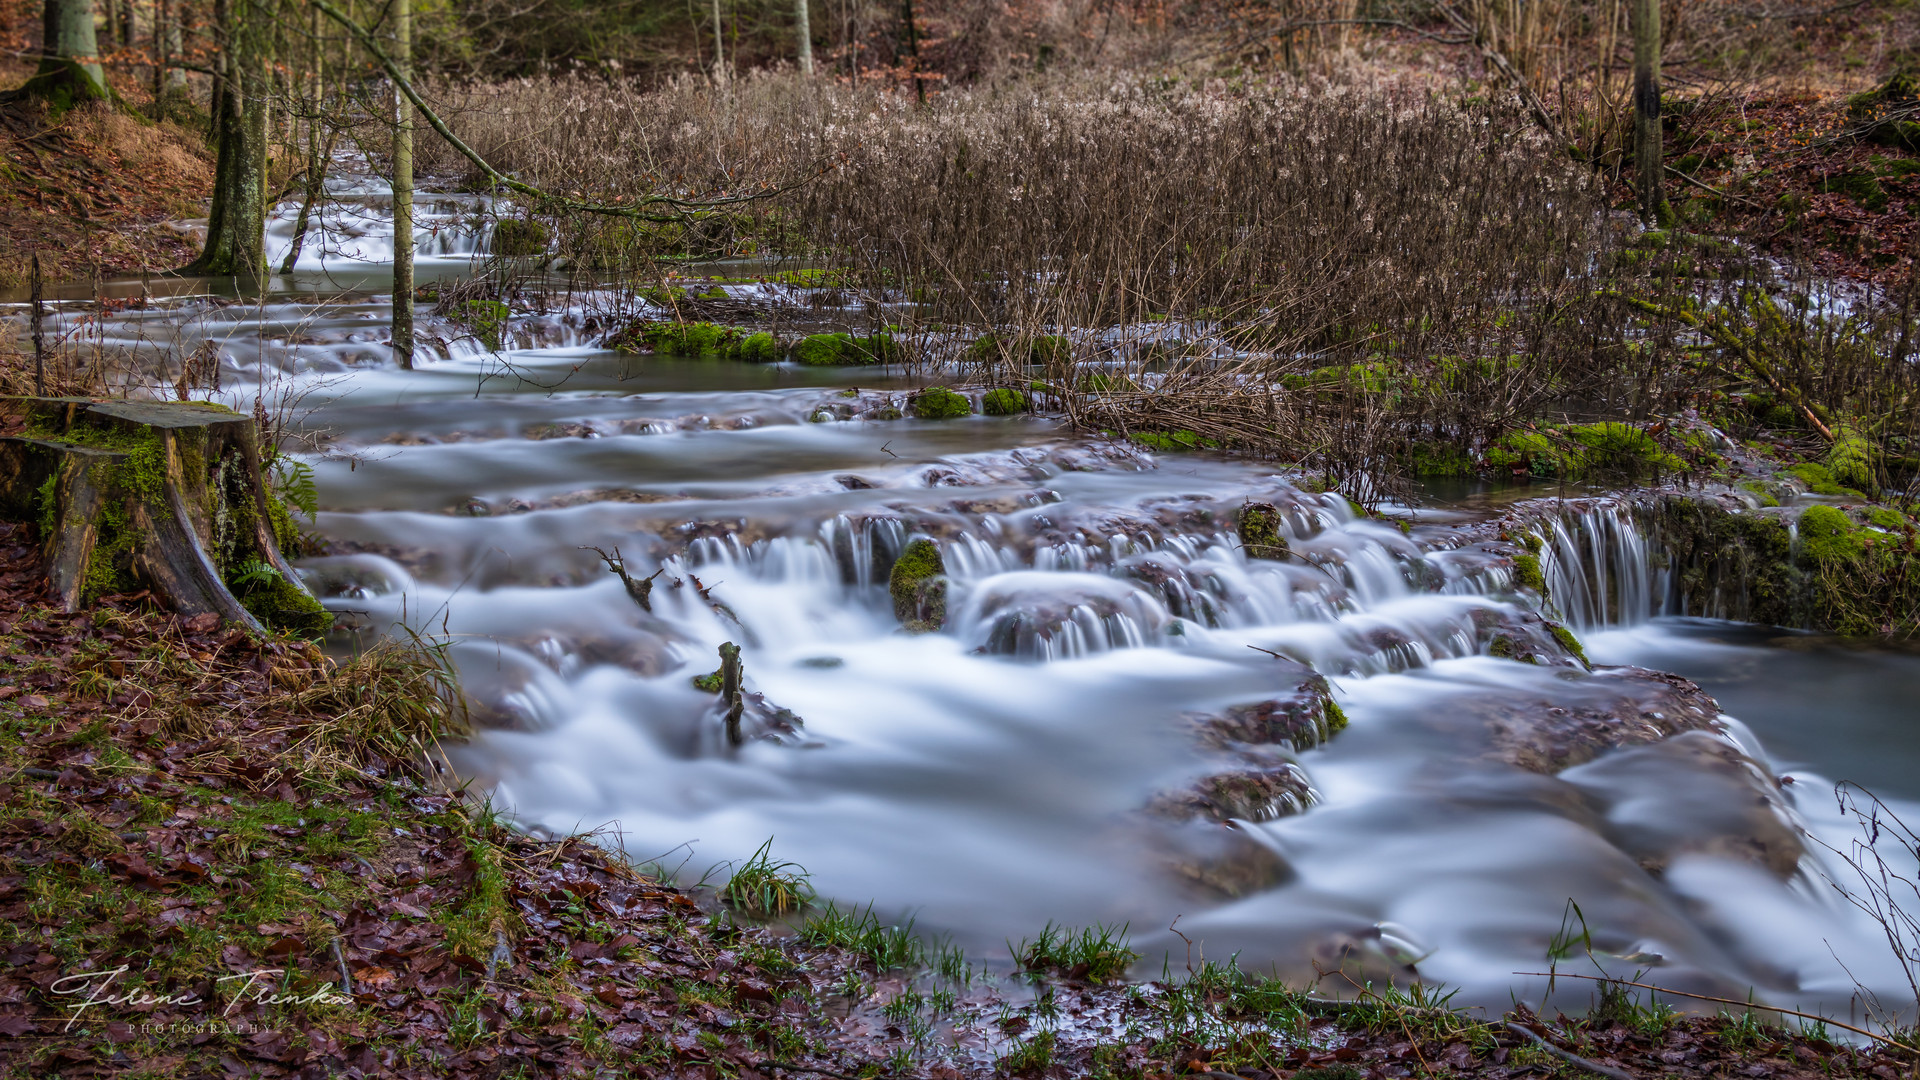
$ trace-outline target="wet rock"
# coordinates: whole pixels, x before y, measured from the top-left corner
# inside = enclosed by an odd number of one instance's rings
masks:
[[[1378,923],[1371,926],[1326,934],[1309,949],[1309,956],[1314,971],[1339,993],[1350,993],[1353,986],[1393,985],[1418,980],[1417,963],[1430,952],[1407,929],[1392,923]]]
[[[1055,658],[1114,648],[1134,647],[1160,640],[1172,620],[1166,608],[1144,592],[1123,581],[1102,575],[1021,571],[998,575],[978,585],[969,620],[979,635],[982,653],[1037,658]]]
[[[1120,575],[1152,591],[1174,617],[1188,619],[1206,626],[1219,626],[1220,612],[1216,597],[1201,583],[1195,581],[1185,565],[1168,553],[1155,552],[1126,558],[1119,563],[1117,569]]]
[[[1533,612],[1508,608],[1478,608],[1473,613],[1477,642],[1491,656],[1540,666],[1586,668],[1587,664],[1583,648],[1570,630]]]
[[[1303,812],[1317,797],[1303,768],[1294,763],[1278,759],[1257,765],[1252,764],[1205,776],[1180,790],[1158,794],[1147,803],[1147,813],[1172,821],[1203,819],[1223,824],[1235,820],[1262,822]]]
[[[1238,747],[1283,744],[1297,751],[1321,745],[1346,726],[1345,716],[1331,700],[1325,679],[1290,661],[1282,662],[1301,670],[1295,690],[1262,701],[1233,706],[1219,713],[1188,713],[1182,719],[1194,732],[1197,743],[1210,750],[1229,750]]]
[[[690,497],[685,495],[638,491],[625,488],[603,488],[569,492],[539,500],[535,505],[536,509],[560,509],[594,503],[650,504],[685,500]]]
[[[1632,748],[1562,772],[1561,779],[1578,786],[1605,805],[1603,834],[1651,873],[1662,873],[1678,856],[1691,855],[1716,856],[1755,864],[1784,879],[1795,872],[1806,847],[1774,780],[1766,770],[1726,740],[1704,731],[1693,731],[1651,745]]]
[[[524,437],[530,440],[539,441],[563,438],[598,438],[600,433],[589,424],[581,422],[566,422],[532,426],[523,432]]]
[[[1557,689],[1554,699],[1527,700],[1504,696],[1481,704],[1479,710],[1491,734],[1493,755],[1517,767],[1548,775],[1591,761],[1610,751],[1650,744],[1690,731],[1722,734],[1719,705],[1695,684],[1679,676],[1632,667],[1598,668],[1591,676],[1573,679]]]
[[[946,623],[948,584],[939,547],[933,540],[922,537],[910,542],[895,562],[889,576],[889,589],[896,617],[910,633],[936,632]]]
[[[1248,503],[1238,512],[1237,531],[1248,558],[1269,559],[1285,559],[1289,553],[1288,542],[1280,530],[1281,514],[1277,507],[1267,503]]]
[[[679,667],[681,663],[667,636],[646,630],[634,629],[591,634],[545,633],[520,637],[497,638],[501,645],[520,650],[538,659],[558,674],[569,676],[591,667],[607,665],[616,666],[646,678],[659,677]]]
[[[1160,874],[1177,882],[1198,899],[1232,899],[1267,891],[1288,883],[1295,876],[1291,867],[1275,851],[1240,829],[1197,819],[1178,824],[1148,819],[1129,841]]]

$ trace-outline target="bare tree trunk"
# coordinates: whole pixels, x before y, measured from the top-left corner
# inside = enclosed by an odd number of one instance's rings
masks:
[[[309,37],[317,44],[312,58],[311,91],[307,96],[307,156],[305,193],[294,227],[291,243],[280,268],[282,274],[292,273],[303,248],[313,209],[324,192],[324,180],[331,150],[331,138],[326,136],[322,113],[325,94],[326,50],[317,45],[320,41],[320,12],[316,8],[310,10]]]
[[[798,51],[798,68],[803,75],[813,75],[813,56],[810,25],[809,0],[795,0],[796,27]]]
[[[912,0],[904,0],[904,15],[910,61],[913,73],[913,83],[917,100],[924,104],[925,94],[919,63],[917,27]]]
[[[396,122],[393,150],[394,258],[394,287],[392,328],[393,350],[402,367],[411,369],[414,349],[413,293],[414,289],[412,108],[401,88],[397,84],[394,89]],[[395,62],[404,77],[411,77],[411,0],[393,0],[391,8],[395,32]]]
[[[1642,220],[1651,225],[1659,222],[1668,216],[1664,194],[1660,77],[1661,49],[1660,0],[1634,0],[1631,13],[1634,60],[1634,123],[1637,193]]]
[[[161,49],[164,57],[169,61],[179,58],[183,52],[182,29],[182,18],[179,6],[184,0],[160,0],[161,7],[162,39]],[[164,92],[183,92],[187,85],[187,75],[183,69],[168,66],[163,79]]]
[[[100,61],[92,0],[45,0],[43,11],[43,43],[40,63],[35,75],[20,89],[23,95],[46,98],[56,114],[82,101],[107,99],[109,95]]]
[[[720,0],[712,0],[712,6],[716,55],[714,70],[714,77],[717,82],[727,82],[728,71],[726,67],[723,34],[723,24]]]
[[[220,29],[223,76],[216,89],[213,122],[217,144],[215,180],[205,249],[184,272],[249,279],[253,284],[264,281],[266,270],[264,240],[268,129],[268,95],[272,32],[271,14],[262,0],[228,0],[215,5],[215,17]]]

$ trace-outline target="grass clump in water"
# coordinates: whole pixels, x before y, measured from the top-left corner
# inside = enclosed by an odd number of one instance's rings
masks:
[[[1101,923],[1074,933],[1049,922],[1035,939],[1010,947],[1015,962],[1022,970],[1039,973],[1058,972],[1070,979],[1082,979],[1098,983],[1123,975],[1140,954],[1128,946],[1128,925],[1116,928]]]
[[[736,909],[753,916],[775,916],[803,910],[814,902],[817,895],[805,870],[793,862],[773,860],[770,853],[772,839],[768,838],[731,876],[721,891],[721,899]]]
[[[869,905],[863,912],[850,909],[842,911],[831,900],[825,910],[804,923],[798,933],[802,942],[811,946],[843,948],[867,958],[880,971],[907,969],[924,966],[927,959],[925,945],[913,932],[913,919],[902,926],[882,924]]]

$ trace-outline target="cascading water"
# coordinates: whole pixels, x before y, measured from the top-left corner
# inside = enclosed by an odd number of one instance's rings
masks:
[[[1656,679],[1501,659],[1500,642],[1545,640],[1502,555],[1429,512],[1407,534],[1250,462],[1153,458],[1027,417],[808,423],[855,379],[866,392],[906,389],[896,373],[625,356],[596,349],[584,308],[514,321],[505,358],[471,345],[423,352],[416,371],[396,371],[384,345],[384,304],[364,295],[324,301],[283,294],[262,305],[219,305],[189,298],[99,319],[101,340],[163,354],[210,339],[224,352],[223,390],[244,408],[295,387],[323,449],[310,455],[324,506],[313,527],[333,549],[302,568],[346,625],[371,634],[401,622],[447,637],[483,729],[452,761],[529,829],[596,830],[634,855],[700,870],[760,846],[808,867],[822,892],[952,935],[982,958],[1046,923],[1130,923],[1152,963],[1179,931],[1219,956],[1300,979],[1352,959],[1370,977],[1408,976],[1407,957],[1379,950],[1382,920],[1418,945],[1417,973],[1494,1007],[1544,992],[1538,971],[1569,898],[1581,903],[1599,948],[1680,987],[1844,1010],[1856,977],[1874,988],[1899,985],[1877,931],[1807,876],[1800,828],[1839,842],[1846,825],[1821,809],[1817,777],[1781,791],[1739,752],[1761,753],[1737,720],[1658,739],[1678,699]],[[1544,526],[1540,563],[1554,612],[1583,633],[1647,622],[1664,591],[1627,509],[1593,505]],[[727,747],[713,696],[694,687],[726,640],[740,643],[750,688],[804,721],[789,737]],[[946,629],[913,636],[895,621],[887,573],[911,539],[937,540],[949,582]],[[1205,778],[1250,769],[1286,778],[1287,794],[1232,827],[1155,810]],[[1351,725],[1330,739],[1249,735],[1247,717],[1287,716],[1310,669],[1329,678]],[[379,191],[361,189],[355,238],[311,246],[290,286],[312,290],[349,255],[378,266]],[[1233,513],[1250,500],[1276,505],[1285,557],[1251,559],[1234,534]],[[597,547],[656,577],[645,611],[603,567]],[[476,209],[448,200],[445,222]],[[272,226],[283,244],[291,207]]]
[[[1629,626],[1644,623],[1660,612],[1667,591],[1664,580],[1652,569],[1648,542],[1630,506],[1610,500],[1598,500],[1574,507],[1542,523],[1540,565],[1551,607],[1572,627],[1583,632],[1616,625]]]

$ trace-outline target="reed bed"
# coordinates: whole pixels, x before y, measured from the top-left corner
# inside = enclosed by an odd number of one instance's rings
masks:
[[[1472,460],[1510,433],[1568,420],[1622,421],[1652,429],[1687,408],[1809,442],[1867,439],[1872,488],[1913,485],[1920,395],[1914,372],[1914,289],[1844,293],[1714,240],[1651,233],[1609,207],[1600,176],[1549,146],[1518,105],[1308,78],[1225,84],[1076,76],[946,91],[922,105],[910,94],[766,74],[717,87],[689,80],[654,89],[575,78],[438,89],[458,132],[493,163],[537,184],[613,202],[659,193],[756,198],[673,223],[554,213],[544,217],[560,257],[580,272],[646,289],[669,267],[723,254],[788,258],[852,293],[869,331],[888,327],[909,358],[977,383],[1030,391],[1090,429],[1159,434],[1308,463],[1369,489],[1412,464]]]

